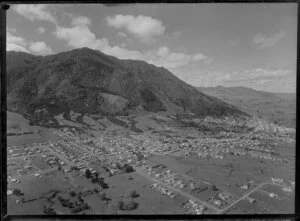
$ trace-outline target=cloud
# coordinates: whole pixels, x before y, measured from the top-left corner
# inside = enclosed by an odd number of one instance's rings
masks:
[[[126,38],[127,36],[127,34],[123,32],[119,32],[116,34],[120,37]]]
[[[181,32],[175,31],[177,32],[173,32],[172,35],[173,39],[175,39],[179,38],[182,34]]]
[[[161,21],[157,19],[150,17],[142,15],[136,16],[137,17],[130,15],[116,15],[113,17],[106,17],[107,24],[112,27],[119,29],[123,29],[132,35],[141,39],[142,42],[147,42],[152,41],[155,36],[158,36],[163,34],[165,30],[165,27]]]
[[[72,20],[72,25],[81,25],[86,26],[91,25],[91,21],[88,17],[82,16],[77,16],[79,17],[74,17]]]
[[[183,80],[195,86],[210,87],[215,87],[221,85],[227,87],[243,86],[252,88],[256,90],[266,91],[281,92],[289,92],[294,93],[296,86],[296,74],[292,70],[288,69],[255,68],[255,69],[244,70],[231,73],[221,71],[205,70],[190,71],[189,73],[175,73]]]
[[[66,40],[68,45],[74,48],[87,47],[100,50],[108,46],[108,42],[107,38],[97,39],[94,33],[93,34],[89,28],[89,27],[82,25],[77,25],[70,28],[69,28],[58,26],[54,33],[55,36],[60,39]]]
[[[13,51],[22,52],[31,53],[39,55],[45,55],[52,54],[53,52],[51,48],[44,42],[40,41],[36,42],[30,42],[28,43],[24,38],[17,36],[13,35],[9,32],[7,32],[7,51]]]
[[[7,32],[12,32],[16,33],[18,31],[14,28],[7,27]]]
[[[235,46],[240,43],[240,39],[238,38],[231,40],[228,41],[228,46],[231,47]]]
[[[38,32],[36,33],[41,34],[45,32],[45,28],[41,27],[40,27],[35,30]]]
[[[89,47],[90,48],[102,51],[104,53],[117,57],[121,59],[128,59],[143,60],[147,62],[158,66],[162,66],[166,68],[175,68],[186,65],[190,62],[195,62],[200,61],[207,62],[211,59],[201,53],[197,53],[193,55],[182,53],[176,53],[171,51],[168,47],[164,46],[154,50],[150,50],[143,52],[132,50],[125,48],[126,44],[116,45],[111,45],[107,38],[98,38],[91,30],[87,23],[76,23],[72,22],[72,27],[67,27],[57,26],[57,28],[54,32],[54,35],[59,39],[65,40],[67,45],[73,48]]]
[[[267,37],[265,36],[260,33],[255,36],[254,37],[252,43],[256,45],[257,45],[258,49],[263,49],[271,47],[277,44],[286,34],[283,30],[282,32],[275,33],[274,35]]]
[[[6,48],[7,46],[7,51],[18,51],[30,53],[29,52],[26,48],[27,47],[27,43],[24,38],[12,35],[10,32],[7,32],[7,43]]]
[[[38,20],[42,20],[49,21],[55,23],[56,23],[56,18],[48,11],[49,7],[49,5],[45,4],[29,4],[23,5],[25,4],[18,4],[20,5],[15,5],[11,8],[15,11],[20,15],[32,21]]]
[[[48,55],[53,53],[52,49],[48,46],[47,45],[45,42],[39,41],[37,42],[31,42],[29,48],[34,54],[43,55]]]
[[[164,46],[159,48],[155,51],[150,51],[146,53],[145,52],[146,61],[153,64],[158,66],[162,66],[168,68],[175,68],[180,67],[186,65],[191,62],[201,61],[205,61],[212,58],[209,58],[203,54],[202,53],[198,53],[193,55],[182,53],[180,53],[172,52],[168,47]]]
[[[268,78],[280,78],[288,76],[292,74],[291,70],[287,69],[271,69],[258,68],[254,69],[246,70],[235,72],[234,71],[231,75],[231,78],[227,81],[234,82],[245,82],[254,80],[258,80]]]

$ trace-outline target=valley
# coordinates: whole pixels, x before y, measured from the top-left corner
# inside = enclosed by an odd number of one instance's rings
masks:
[[[56,125],[49,128],[43,126],[50,119],[45,119],[38,125],[33,125],[19,114],[8,112],[8,133],[14,131],[19,133],[8,136],[8,214],[194,214],[289,213],[294,213],[295,169],[295,130],[283,127],[253,117],[241,118],[226,117],[216,118],[211,117],[201,118],[171,115],[165,112],[154,113],[144,111],[144,114],[112,117],[92,115],[84,115],[81,119],[75,118],[80,114],[72,112],[69,120],[61,116],[54,116]],[[30,131],[34,134],[25,134]]]

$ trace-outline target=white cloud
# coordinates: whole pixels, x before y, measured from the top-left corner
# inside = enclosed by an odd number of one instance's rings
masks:
[[[106,47],[108,46],[108,42],[107,38],[97,39],[94,33],[93,34],[89,28],[89,27],[82,25],[79,25],[69,28],[57,26],[57,28],[55,32],[54,33],[56,37],[62,39],[66,40],[68,45],[74,48],[88,47],[94,49],[102,50]]]
[[[24,38],[12,35],[10,32],[7,32],[7,43],[6,48],[7,46],[7,51],[20,51],[29,53],[29,51],[25,48],[27,47],[27,43]]]
[[[16,33],[18,31],[14,28],[7,27],[7,32],[12,32]]]
[[[228,46],[231,47],[235,46],[240,43],[240,39],[238,38],[234,39],[228,41]]]
[[[193,58],[193,61],[203,60],[207,59],[207,57],[201,53],[199,53],[194,55],[193,54],[192,60]]]
[[[31,53],[41,55],[45,55],[52,54],[53,52],[51,48],[44,42],[40,41],[36,42],[32,42],[28,43],[24,38],[17,36],[13,35],[9,32],[7,32],[7,51],[13,51]]]
[[[20,5],[15,5],[12,7],[14,11],[15,11],[20,15],[32,21],[38,20],[42,20],[49,21],[55,23],[56,23],[56,19],[49,11],[49,5],[45,4],[29,4],[23,5],[25,4],[18,4]]]
[[[271,47],[275,45],[284,37],[286,33],[283,31],[281,32],[275,33],[274,35],[267,37],[263,35],[260,33],[255,36],[254,37],[252,43],[256,45],[257,45],[258,49],[263,49]]]
[[[116,34],[120,37],[126,38],[127,36],[127,34],[123,32],[119,32]]]
[[[81,25],[86,26],[91,25],[91,21],[88,17],[82,16],[77,16],[79,17],[74,17],[72,20],[72,25]]]
[[[198,53],[194,55],[191,55],[183,53],[177,53],[173,52],[167,47],[161,47],[155,50],[151,50],[144,52],[142,52],[125,48],[125,44],[111,46],[107,38],[98,38],[90,29],[87,24],[78,24],[73,23],[72,27],[64,27],[58,26],[54,34],[57,38],[65,40],[70,47],[75,48],[88,47],[94,49],[99,50],[107,54],[117,57],[121,59],[130,59],[143,60],[147,62],[158,66],[162,66],[168,68],[174,68],[186,65],[190,62],[201,61],[205,62],[210,59],[206,56],[201,53]]]
[[[179,38],[182,34],[183,33],[177,31],[172,33],[172,38],[175,39]]]
[[[29,48],[34,54],[43,55],[48,55],[53,53],[52,49],[48,46],[47,45],[45,42],[39,41],[37,42],[31,42]]]
[[[215,87],[221,85],[227,87],[243,86],[252,88],[256,90],[266,91],[281,92],[289,92],[294,93],[296,86],[296,74],[292,70],[288,69],[254,68],[255,69],[244,70],[231,73],[227,72],[218,71],[210,70],[196,70],[187,72],[179,72],[175,71],[176,75],[185,81],[195,86],[210,87]]]
[[[157,55],[163,57],[163,56],[167,56],[170,52],[170,49],[167,47],[162,47],[157,50]]]
[[[41,34],[45,32],[45,28],[41,27],[40,27],[35,30],[38,32],[36,33]]]
[[[145,52],[146,61],[153,64],[158,66],[162,66],[168,68],[175,68],[180,67],[186,65],[191,62],[200,61],[205,61],[211,58],[209,58],[201,53],[198,53],[193,55],[182,53],[171,52],[171,51],[168,47],[164,46],[159,48],[155,51],[150,51],[146,53]]]
[[[112,27],[125,30],[129,33],[136,37],[140,38],[143,42],[148,42],[154,39],[152,38],[163,34],[165,30],[165,27],[161,21],[157,19],[150,17],[142,15],[136,16],[137,17],[130,15],[117,15],[113,17],[106,17],[107,24]]]

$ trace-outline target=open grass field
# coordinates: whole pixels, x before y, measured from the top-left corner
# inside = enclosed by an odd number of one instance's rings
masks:
[[[41,199],[35,200],[21,205],[16,203],[16,199],[8,199],[8,204],[7,202],[8,209],[7,207],[8,213],[8,215],[42,215],[43,207],[43,206],[47,201],[47,200],[43,198]]]
[[[119,200],[128,199],[128,193],[132,190],[134,190],[141,195],[133,200],[139,203],[137,210],[127,211],[118,211],[118,213],[127,214],[182,214],[183,212],[180,206],[183,202],[187,200],[186,198],[179,196],[173,199],[161,194],[154,190],[148,188],[147,185],[154,183],[148,179],[141,176],[135,172],[134,173],[117,175],[107,179],[107,183],[109,184],[110,188],[106,190],[107,196],[111,198],[112,200],[110,204],[117,205]],[[132,176],[133,180],[128,180],[128,175]]]
[[[7,137],[7,141],[8,145],[16,145],[29,144],[39,142],[45,142],[51,140],[57,140],[58,138],[53,133],[53,129],[45,128],[37,126],[33,126],[29,125],[29,121],[21,115],[20,114],[8,111],[7,114],[7,133],[16,133],[19,135],[13,136],[9,136]],[[38,130],[40,130],[40,133],[34,133],[33,132]],[[32,133],[33,134],[22,134],[27,132],[32,132]]]

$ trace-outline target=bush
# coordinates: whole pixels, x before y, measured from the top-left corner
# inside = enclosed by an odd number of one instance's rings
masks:
[[[98,184],[104,189],[108,189],[109,187],[107,183],[105,183],[103,178],[98,178]]]
[[[89,179],[92,177],[92,174],[90,170],[88,169],[86,169],[85,172],[85,176],[88,180]]]
[[[98,178],[96,177],[92,177],[91,180],[92,183],[94,184],[98,182]]]
[[[123,169],[126,173],[134,172],[134,171],[133,167],[128,164],[124,164]]]
[[[137,208],[138,207],[138,203],[134,201],[130,200],[132,201],[119,201],[117,206],[119,206],[117,207],[121,210],[133,210]]]
[[[22,190],[16,189],[15,189],[12,191],[13,195],[19,196],[23,196],[25,194],[20,191]]]
[[[52,207],[44,205],[43,212],[44,214],[49,215],[55,215],[56,213],[54,209]]]
[[[106,193],[102,193],[100,196],[101,200],[102,200],[106,201],[111,200],[111,199],[107,197]]]
[[[133,190],[129,192],[128,195],[129,197],[136,198],[140,196],[135,190]]]
[[[212,190],[216,191],[220,190],[214,185],[212,185]]]
[[[71,166],[70,170],[71,168],[71,171],[75,170],[73,171],[78,171],[80,169],[76,166]]]
[[[69,191],[69,195],[72,197],[75,197],[76,196],[76,192],[74,191]]]

